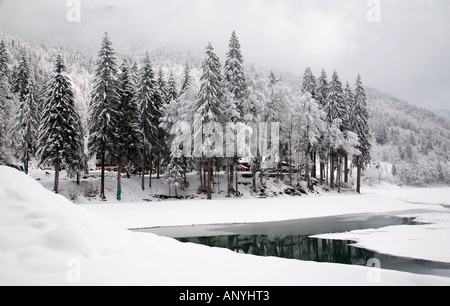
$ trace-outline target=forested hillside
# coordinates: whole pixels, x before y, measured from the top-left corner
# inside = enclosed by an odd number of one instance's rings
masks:
[[[374,162],[387,162],[393,165],[391,171],[395,178],[407,185],[416,185],[450,183],[449,161],[450,153],[450,124],[443,118],[438,116],[432,112],[412,105],[386,94],[380,92],[374,89],[367,89],[368,99],[368,106],[370,117],[369,121],[373,137],[373,144],[372,157]]]
[[[365,182],[376,183],[384,180],[409,185],[450,184],[449,146],[450,132],[449,122],[431,112],[414,106],[371,88],[364,88],[360,80],[340,80],[337,72],[323,71],[315,76],[309,68],[294,82],[255,66],[250,66],[243,60],[238,40],[233,34],[227,59],[217,59],[212,45],[206,49],[206,59],[188,52],[163,49],[153,50],[131,49],[115,53],[111,59],[104,58],[103,65],[112,59],[117,69],[115,78],[135,84],[134,88],[123,87],[133,98],[126,102],[122,99],[122,107],[127,107],[124,103],[137,103],[140,114],[147,112],[158,115],[157,120],[148,118],[149,127],[145,127],[145,118],[137,118],[140,132],[145,134],[144,143],[134,144],[139,152],[151,147],[153,151],[145,158],[139,153],[123,161],[122,166],[155,168],[165,176],[169,185],[182,186],[186,170],[200,170],[212,163],[219,163],[232,168],[238,165],[238,159],[202,160],[182,160],[169,154],[169,149],[177,141],[168,135],[178,121],[183,120],[193,125],[194,111],[203,111],[203,117],[214,114],[212,121],[281,122],[281,143],[280,157],[289,167],[291,185],[314,177],[334,187],[340,187],[341,182],[355,181],[345,175],[351,172],[345,170],[359,164],[366,166]],[[59,54],[65,66],[61,73],[70,79],[74,102],[84,133],[83,158],[100,156],[89,154],[88,136],[99,129],[91,123],[93,114],[90,105],[93,97],[100,88],[101,66],[97,55],[86,51],[45,45],[33,45],[1,32],[0,38],[8,56],[6,68],[10,81],[17,80],[25,65],[29,80],[33,82],[33,95],[23,87],[24,96],[20,96],[20,88],[11,88],[10,93],[4,95],[3,116],[4,136],[2,152],[4,163],[20,165],[26,160],[34,166],[43,165],[39,154],[38,128],[30,126],[25,134],[17,135],[17,113],[22,110],[21,103],[27,101],[36,106],[39,119],[45,108],[44,96],[49,94],[47,85],[50,79],[55,78],[54,66]],[[108,163],[118,164],[117,152],[104,152]],[[262,159],[255,158],[251,163],[254,179],[253,184],[256,190],[256,171]],[[367,101],[369,130],[364,130],[364,106]],[[358,157],[361,152],[372,147],[364,160]],[[207,83],[215,88],[205,87],[205,77],[215,75]],[[30,140],[27,144],[20,143],[17,138]],[[21,120],[26,121],[27,114],[25,109]],[[158,143],[149,143],[150,139],[158,139]],[[232,175],[228,182],[233,185]],[[206,189],[207,181],[202,181]],[[142,109],[147,104],[148,110]]]

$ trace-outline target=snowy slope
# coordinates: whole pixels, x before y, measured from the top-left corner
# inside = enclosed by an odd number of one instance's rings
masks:
[[[274,258],[264,258],[237,254],[230,251],[189,244],[183,244],[167,238],[162,238],[149,234],[139,234],[128,232],[106,222],[100,216],[76,206],[60,196],[54,195],[29,177],[11,168],[0,167],[0,285],[450,285],[450,279],[381,270],[381,283],[369,283],[370,268],[329,264],[322,264]]]

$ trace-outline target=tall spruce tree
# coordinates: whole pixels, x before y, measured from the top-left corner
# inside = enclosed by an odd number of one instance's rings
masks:
[[[310,67],[306,67],[303,77],[302,90],[303,93],[307,93],[311,94],[313,98],[316,98],[317,85],[317,81]]]
[[[244,103],[247,87],[244,71],[244,61],[239,40],[234,30],[230,39],[228,52],[224,67],[224,84],[229,93],[231,94],[230,109],[235,109],[238,111],[228,119],[236,123],[242,120],[244,116]],[[233,190],[233,180],[234,167],[237,162],[237,156],[236,156],[230,160],[229,178],[228,181],[229,182],[228,191]],[[236,170],[236,184],[235,193],[238,197],[238,174]]]
[[[46,91],[43,98],[44,109],[42,115],[42,122],[39,128],[39,148],[38,153],[41,165],[51,165],[55,167],[54,193],[59,193],[59,176],[60,168],[63,163],[69,168],[78,169],[82,168],[84,161],[84,136],[81,119],[75,107],[75,99],[70,80],[65,71],[65,66],[61,56],[57,56],[53,73],[46,86]]]
[[[330,124],[337,119],[341,119],[345,118],[346,109],[345,108],[345,101],[343,88],[337,72],[335,71],[332,77],[332,79],[329,85],[329,89],[325,107],[325,110],[327,114],[327,118]]]
[[[316,98],[322,108],[325,109],[325,106],[327,102],[329,90],[329,83],[327,75],[325,71],[326,70],[322,70],[321,74],[318,80],[317,79]]]
[[[180,95],[182,95],[191,85],[191,68],[188,61],[185,64],[184,70],[182,83],[180,91]]]
[[[347,137],[349,131],[351,131],[351,116],[352,108],[354,104],[354,95],[349,83],[347,81],[344,91],[344,96],[345,114],[345,118],[343,118],[343,125],[345,129],[345,133]],[[344,182],[347,183],[349,182],[349,176],[348,161],[349,163],[348,156],[348,152],[344,152]]]
[[[151,185],[151,176],[153,169],[152,156],[152,152],[155,141],[158,137],[159,117],[157,113],[157,103],[155,102],[155,98],[158,94],[157,84],[155,78],[155,77],[148,53],[146,54],[140,74],[140,85],[138,95],[138,102],[140,106],[140,126],[142,134],[142,189],[145,190],[145,173],[149,164],[150,170],[150,187]],[[149,156],[150,158],[150,162],[146,161]]]
[[[32,80],[26,80],[27,87],[24,90],[24,95],[19,103],[19,108],[14,119],[14,138],[22,159],[24,167],[24,171],[28,174],[28,170],[29,162],[36,152],[37,136],[39,124],[36,118],[38,112],[37,107],[38,101],[37,94],[38,90]]]
[[[199,124],[204,125],[202,124],[217,122],[221,122],[222,115],[227,113],[222,100],[223,99],[221,65],[219,59],[215,53],[210,42],[206,50],[206,57],[202,65],[201,87],[198,95],[198,99],[196,107],[197,113],[200,117],[201,122],[194,123],[194,125]],[[211,157],[208,157],[208,181],[207,185],[208,199],[212,200],[211,178],[212,174],[211,161]],[[211,144],[205,143],[203,153],[208,152],[211,148]]]
[[[25,54],[22,54],[20,61],[18,65],[14,70],[13,87],[12,89],[14,94],[17,94],[19,102],[24,102],[25,98],[28,93],[27,88],[30,80],[31,74],[28,60]]]
[[[21,156],[25,173],[28,173],[28,164],[36,144],[37,120],[36,122],[37,110],[36,108],[37,98],[34,91],[35,87],[31,79],[31,75],[27,58],[25,54],[22,54],[19,64],[14,71],[13,88],[13,92],[16,96],[19,104],[19,108],[14,116],[13,129],[13,136],[17,153]]]
[[[121,175],[123,166],[137,165],[140,157],[141,139],[139,106],[137,100],[137,92],[130,67],[128,61],[124,60],[121,65],[119,79],[119,88],[120,102],[119,113],[120,113],[118,125],[119,129],[118,154],[117,160],[118,162],[118,171],[117,192],[121,191]]]
[[[118,85],[118,71],[116,61],[115,52],[109,37],[106,32],[98,55],[95,73],[93,90],[91,95],[89,121],[88,120],[89,130],[89,141],[88,145],[90,157],[94,156],[100,159],[101,169],[101,184],[100,197],[106,200],[105,191],[105,168],[108,156],[111,161],[118,155],[117,142],[119,138],[118,127],[118,123],[120,103],[120,97]]]
[[[155,114],[155,123],[154,123],[157,127],[157,139],[155,139],[154,148],[154,154],[156,165],[157,179],[160,179],[161,167],[168,164],[171,159],[166,157],[171,155],[169,153],[170,149],[166,142],[167,135],[165,130],[161,127],[162,119],[164,115],[163,113],[169,101],[168,100],[167,86],[162,68],[158,69],[157,88],[157,93],[154,98],[156,111]]]
[[[227,53],[227,56],[224,67],[224,82],[227,89],[232,95],[234,99],[238,110],[242,118],[243,112],[243,99],[244,99],[247,86],[244,71],[244,61],[243,56],[241,50],[241,46],[235,31],[233,31],[229,44],[229,49]]]
[[[169,103],[174,100],[178,100],[178,94],[177,87],[176,83],[175,76],[172,70],[169,73],[169,75],[167,87],[167,103]]]
[[[302,88],[302,92],[305,94],[310,94],[312,98],[316,99],[317,93],[316,95],[317,87],[317,81],[310,67],[306,67],[303,77]],[[311,177],[316,177],[316,171],[317,173],[316,166],[316,161],[317,149],[315,146],[311,146],[310,150],[312,155],[308,158],[310,158],[312,162],[311,173]]]
[[[350,129],[359,136],[359,146],[356,148],[360,151],[359,155],[354,156],[353,163],[357,168],[357,183],[356,190],[359,194],[361,191],[361,174],[365,167],[370,164],[371,159],[370,152],[371,149],[369,123],[369,114],[368,114],[365,89],[362,83],[361,76],[358,75],[355,86],[354,101],[352,109]]]
[[[336,123],[335,120],[339,119],[341,123],[343,122],[343,118],[345,118],[345,104],[344,93],[342,84],[336,71],[333,74],[329,87],[328,95],[324,109],[327,114],[327,121],[330,126]],[[338,180],[340,177],[340,153],[335,150],[334,146],[330,146],[330,187],[334,189],[335,183],[335,170],[338,170]],[[341,124],[340,127],[342,132],[345,127]],[[340,183],[339,181],[338,187],[340,187]]]

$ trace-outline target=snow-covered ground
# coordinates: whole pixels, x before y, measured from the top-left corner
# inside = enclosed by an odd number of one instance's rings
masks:
[[[435,221],[440,223],[438,216],[446,216],[448,209],[438,205],[422,205],[407,203],[375,194],[292,198],[282,197],[264,200],[240,200],[153,202],[142,204],[115,204],[75,205],[63,197],[52,193],[44,188],[32,178],[8,167],[0,167],[0,285],[7,285],[450,285],[450,279],[446,278],[383,270],[374,270],[366,267],[306,262],[277,258],[266,258],[233,253],[232,251],[191,244],[183,244],[172,239],[127,231],[122,227],[132,227],[165,225],[249,222],[290,219],[369,212],[380,213],[420,209],[436,216]],[[446,222],[430,230],[429,236],[445,228]],[[439,250],[448,254],[448,238],[445,248]],[[419,247],[422,240],[417,240]]]

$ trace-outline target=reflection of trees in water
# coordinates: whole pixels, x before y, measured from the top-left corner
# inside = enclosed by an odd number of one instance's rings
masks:
[[[198,243],[208,246],[213,247],[227,248],[236,252],[261,256],[270,256],[308,261],[327,262],[347,264],[354,264],[365,265],[368,259],[372,258],[373,252],[349,246],[352,242],[348,241],[328,240],[310,238],[307,236],[267,236],[253,235],[249,236],[239,235],[193,238],[188,238],[180,239],[180,241]]]

